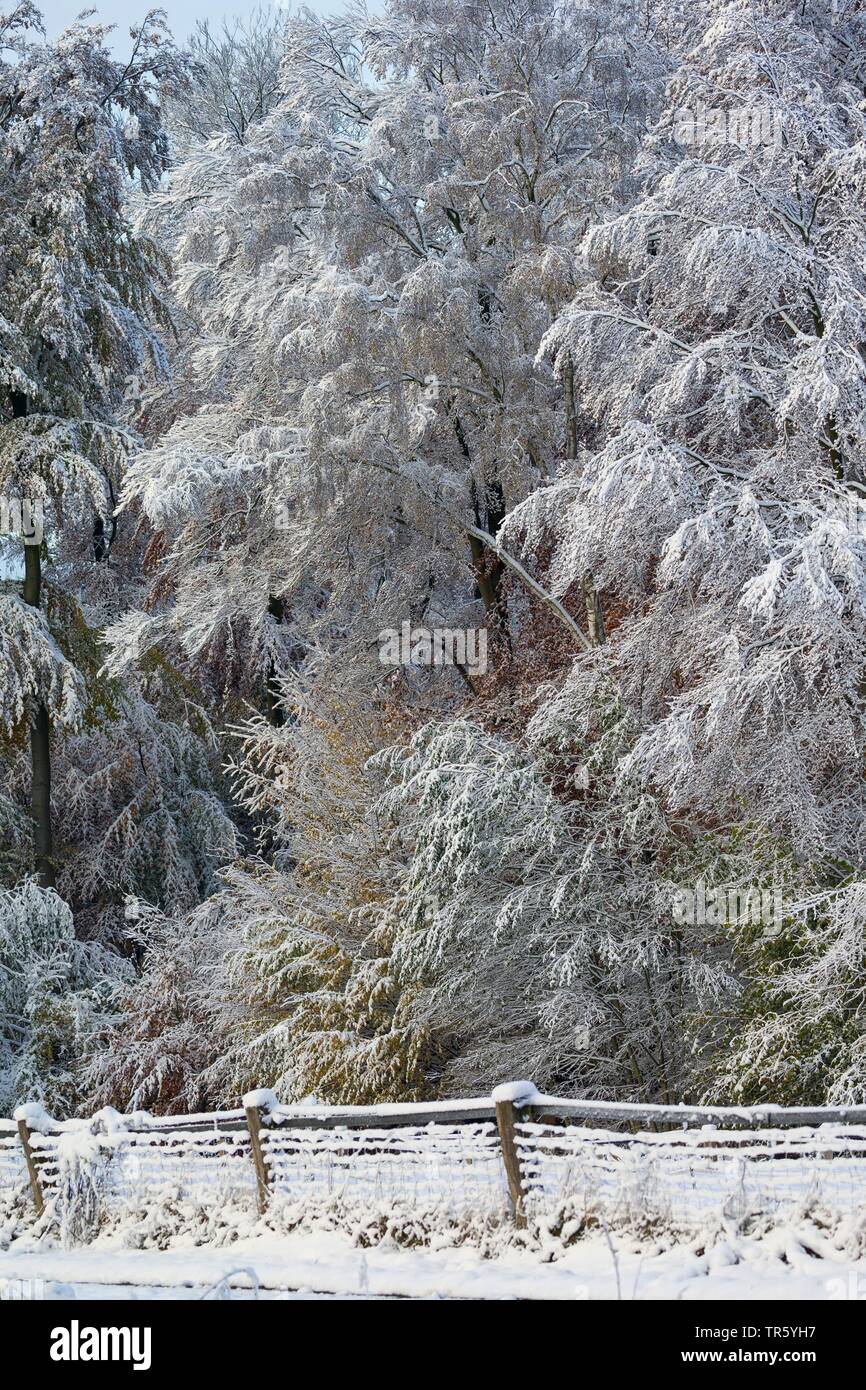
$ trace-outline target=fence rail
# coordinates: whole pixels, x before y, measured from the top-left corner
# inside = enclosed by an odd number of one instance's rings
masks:
[[[399,1202],[413,1211],[495,1216],[524,1225],[529,1216],[569,1209],[608,1222],[647,1218],[693,1228],[709,1216],[778,1212],[810,1198],[843,1213],[866,1205],[866,1106],[835,1108],[661,1106],[567,1099],[542,1095],[527,1081],[498,1087],[491,1096],[430,1103],[354,1107],[280,1104],[271,1091],[251,1091],[237,1110],[180,1116],[121,1115],[108,1108],[87,1119],[56,1121],[37,1106],[22,1106],[11,1120],[0,1120],[0,1187],[24,1191],[40,1216],[50,1202],[73,1204],[84,1174],[106,1209],[157,1201],[161,1191],[183,1192],[206,1204],[221,1200],[255,1204],[261,1214],[279,1200],[304,1204],[331,1198],[370,1211],[380,1202]]]

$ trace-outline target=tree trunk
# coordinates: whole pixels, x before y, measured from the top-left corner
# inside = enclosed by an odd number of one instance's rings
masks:
[[[31,812],[34,828],[34,872],[40,887],[52,888],[56,886],[51,815],[50,722],[46,706],[40,701],[36,706],[31,726]],[[41,608],[41,544],[25,544],[25,573],[23,597],[25,603],[37,609]],[[12,392],[11,399],[13,417],[20,418],[27,415],[27,398],[20,393]]]
[[[603,645],[606,640],[606,635],[601,598],[595,586],[592,573],[588,571],[583,575],[582,586],[586,610],[587,628],[590,645],[596,647]],[[578,445],[577,416],[574,392],[574,375],[572,362],[569,356],[563,369],[563,384],[565,403],[567,442],[567,457],[573,460],[577,457]]]
[[[505,565],[499,556],[489,551],[478,538],[470,533],[469,538],[475,582],[494,636],[503,644],[510,656],[513,652],[508,623],[508,609],[502,582],[505,575]],[[477,528],[489,532],[495,539],[505,515],[505,510],[501,487],[496,483],[487,490],[487,503],[483,515],[474,478],[471,481],[471,495]]]
[[[569,356],[563,369],[563,384],[565,403],[567,439],[568,450],[567,457],[573,460],[577,458],[578,446],[577,423],[574,392],[574,375],[573,364]]]
[[[500,619],[500,608],[498,594],[498,586],[502,571],[501,563],[496,559],[489,560],[485,547],[476,537],[470,534],[469,541],[474,579],[478,594],[482,601],[487,617],[492,617],[498,626]]]
[[[494,633],[503,639],[510,653],[511,643],[508,628],[507,606],[500,588],[505,568],[498,556],[490,553],[479,539],[470,532],[468,537],[476,588],[484,606],[486,616],[491,620]],[[484,515],[481,509],[477,485],[471,470],[471,456],[461,421],[458,416],[454,423],[455,432],[469,472],[470,494],[477,528],[487,531],[495,538],[505,513],[501,487],[495,484],[488,491],[488,501]]]
[[[275,727],[281,727],[285,722],[285,713],[279,702],[280,696],[280,690],[276,672],[273,662],[271,662],[266,682],[265,690],[266,712],[269,723]],[[269,595],[268,604],[268,614],[278,624],[282,624],[285,614],[285,606],[282,599],[274,595]]]
[[[590,645],[595,647],[603,645],[606,640],[603,612],[600,597],[595,587],[592,574],[588,571],[583,576],[582,585],[585,603],[587,620],[587,628]]]

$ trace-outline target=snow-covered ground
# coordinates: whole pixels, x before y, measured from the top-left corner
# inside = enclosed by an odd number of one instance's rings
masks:
[[[317,1296],[561,1300],[621,1299],[760,1299],[813,1300],[866,1299],[866,1259],[852,1259],[824,1242],[813,1229],[790,1227],[754,1241],[740,1236],[718,1239],[704,1252],[698,1243],[667,1248],[597,1235],[580,1241],[553,1263],[525,1250],[506,1250],[492,1259],[469,1247],[403,1250],[382,1245],[365,1251],[352,1245],[348,1237],[332,1232],[299,1232],[288,1235],[259,1235],[222,1247],[179,1247],[166,1250],[125,1250],[107,1240],[76,1251],[16,1248],[0,1255],[0,1281],[43,1281],[38,1294],[48,1298],[117,1299]],[[13,1284],[0,1283],[7,1297],[15,1295]]]

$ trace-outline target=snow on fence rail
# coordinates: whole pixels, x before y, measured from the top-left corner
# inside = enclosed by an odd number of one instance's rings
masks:
[[[366,1214],[394,1206],[425,1221],[473,1218],[516,1221],[560,1219],[581,1225],[594,1220],[610,1225],[654,1222],[682,1230],[698,1229],[710,1219],[779,1214],[811,1200],[840,1215],[866,1206],[866,1107],[793,1109],[634,1105],[547,1097],[525,1081],[496,1088],[491,1097],[410,1105],[347,1107],[280,1105],[271,1091],[252,1091],[236,1111],[158,1118],[141,1111],[125,1117],[108,1108],[87,1120],[55,1121],[37,1106],[21,1106],[12,1121],[0,1121],[0,1189],[25,1190],[40,1216],[50,1202],[61,1211],[82,1204],[109,1216],[169,1199],[190,1198],[205,1207],[239,1206],[264,1212],[283,1201],[300,1208],[330,1201]]]

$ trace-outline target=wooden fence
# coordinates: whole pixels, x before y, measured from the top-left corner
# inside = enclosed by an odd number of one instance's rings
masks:
[[[458,1195],[465,1209],[503,1212],[522,1225],[531,1209],[576,1197],[610,1214],[662,1193],[664,1210],[681,1222],[715,1210],[775,1208],[818,1190],[840,1210],[866,1205],[866,1107],[820,1108],[662,1106],[565,1099],[540,1095],[529,1082],[499,1086],[491,1097],[420,1104],[349,1107],[280,1105],[270,1091],[251,1092],[237,1111],[163,1117],[102,1111],[88,1120],[55,1121],[35,1106],[23,1106],[12,1121],[0,1121],[0,1186],[25,1178],[37,1215],[60,1190],[69,1155],[110,1155],[114,1199],[127,1202],[149,1191],[153,1177],[206,1184],[219,1167],[265,1211],[277,1197],[304,1201],[324,1193],[352,1194],[360,1204],[398,1197],[429,1209]]]

